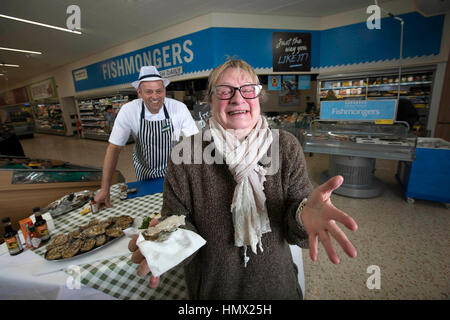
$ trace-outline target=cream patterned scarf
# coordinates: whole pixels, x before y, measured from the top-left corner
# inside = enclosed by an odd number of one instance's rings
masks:
[[[267,210],[263,184],[266,180],[266,170],[257,163],[265,154],[269,148],[273,140],[272,133],[265,118],[260,116],[256,126],[242,142],[235,137],[232,130],[225,130],[217,121],[212,118],[209,119],[211,134],[214,140],[216,151],[222,155],[237,184],[235,188],[231,207],[235,236],[235,246],[244,247],[244,262],[246,266],[249,259],[246,251],[248,244],[255,255],[257,252],[257,244],[262,252],[263,251],[261,239],[263,233],[271,232]]]

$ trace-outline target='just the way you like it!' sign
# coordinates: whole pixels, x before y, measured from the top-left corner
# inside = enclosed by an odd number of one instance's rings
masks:
[[[311,57],[311,33],[284,32],[273,32],[272,38],[273,42],[273,72],[287,72],[310,71]]]

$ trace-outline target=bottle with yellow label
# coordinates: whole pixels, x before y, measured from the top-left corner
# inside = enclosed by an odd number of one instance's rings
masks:
[[[47,225],[46,221],[39,212],[40,209],[41,208],[37,207],[33,209],[33,211],[36,219],[35,224],[34,223],[37,232],[40,238],[43,243],[47,242],[50,238],[50,234]]]
[[[5,229],[5,233],[4,238],[10,255],[13,256],[23,252],[23,247],[19,237],[16,231],[12,228],[11,221],[9,217],[2,219],[2,222]]]

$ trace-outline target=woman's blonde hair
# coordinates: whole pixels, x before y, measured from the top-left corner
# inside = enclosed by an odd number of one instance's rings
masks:
[[[211,94],[213,89],[216,85],[218,80],[224,71],[230,68],[244,71],[250,75],[255,84],[260,84],[258,76],[253,68],[247,63],[243,60],[234,58],[228,58],[223,64],[217,67],[213,70],[209,76],[208,80],[208,84],[206,102],[211,102]]]

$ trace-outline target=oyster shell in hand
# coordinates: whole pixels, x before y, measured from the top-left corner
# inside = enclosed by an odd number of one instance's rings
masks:
[[[146,230],[142,232],[143,237],[147,240],[154,241],[158,241],[160,242],[166,240],[170,235],[170,233],[178,229],[178,227],[185,224],[185,215],[172,215],[157,224],[157,225],[150,227]]]

